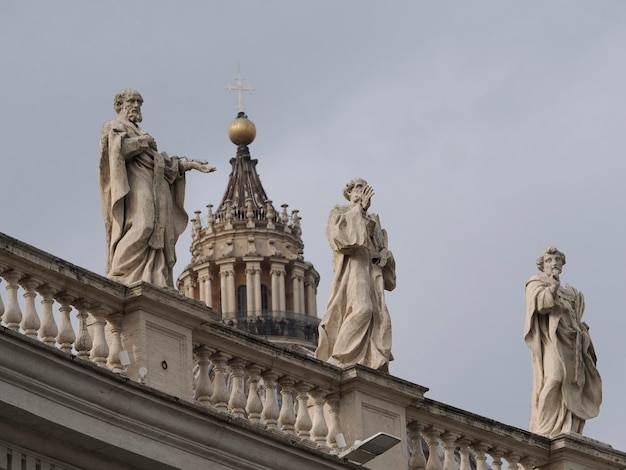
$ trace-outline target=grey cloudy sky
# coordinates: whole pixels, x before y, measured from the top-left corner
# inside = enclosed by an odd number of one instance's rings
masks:
[[[102,124],[115,116],[111,101],[120,88],[137,88],[145,98],[143,128],[155,137],[162,151],[211,160],[218,173],[188,175],[186,207],[190,213],[221,201],[235,151],[225,132],[237,111],[237,95],[225,91],[239,70],[256,91],[245,97],[246,111],[259,130],[251,150],[269,198],[301,210],[306,257],[321,274],[318,302],[320,317],[328,300],[332,258],[324,233],[328,210],[342,201],[341,188],[351,177],[363,176],[376,190],[371,210],[380,214],[398,264],[398,288],[387,296],[394,327],[392,374],[430,388],[429,397],[526,430],[531,390],[531,357],[522,337],[525,311],[524,284],[535,271],[535,258],[546,246],[556,245],[568,255],[562,279],[585,292],[589,322],[604,384],[604,401],[599,417],[587,423],[586,434],[626,451],[625,363],[626,299],[625,139],[626,5],[623,1],[424,1],[210,2],[106,1],[0,1],[0,72],[1,231],[97,273],[104,273],[105,247],[97,180],[98,144]],[[189,262],[189,230],[179,240],[177,273]]]

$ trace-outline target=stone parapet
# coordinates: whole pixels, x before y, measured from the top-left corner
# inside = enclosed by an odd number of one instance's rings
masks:
[[[0,294],[0,406],[0,463],[16,454],[26,467],[39,454],[82,468],[206,468],[207,462],[223,462],[209,468],[325,469],[357,467],[339,458],[345,438],[347,447],[380,431],[399,437],[401,443],[366,465],[372,469],[470,469],[470,459],[478,470],[510,468],[557,470],[614,470],[626,468],[626,455],[602,443],[576,435],[544,437],[423,397],[428,388],[358,365],[343,369],[223,324],[219,315],[205,304],[174,292],[140,283],[125,287],[0,233],[0,280],[6,283],[6,294]],[[122,456],[108,467],[98,466],[88,449],[99,449],[97,456],[111,453]],[[287,456],[278,466],[276,455]],[[136,463],[123,466],[126,458]]]

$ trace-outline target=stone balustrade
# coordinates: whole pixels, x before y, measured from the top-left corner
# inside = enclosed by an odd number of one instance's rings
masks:
[[[138,302],[148,307],[155,304],[165,307],[182,309],[190,316],[197,318],[196,323],[210,319],[211,311],[201,304],[173,292],[169,292],[141,283],[134,287],[127,287],[103,277],[54,257],[38,249],[0,233],[0,287],[6,286],[6,295],[0,294],[0,325],[85,360],[90,361],[119,373],[125,370],[120,359],[120,352],[130,345],[123,345],[124,322],[129,312],[135,308]]]
[[[231,319],[223,322],[227,325],[257,336],[274,337],[284,337],[288,339],[298,339],[317,344],[317,339],[318,335],[317,328],[322,319],[305,314],[288,311],[282,311],[262,310],[258,311],[246,312],[249,318],[237,319],[236,323]]]
[[[550,459],[550,439],[539,436],[426,398],[407,409],[408,435],[412,451],[408,467],[413,470],[421,469],[436,470],[451,469],[470,470],[470,453],[475,462],[477,470],[500,470],[504,468],[530,470],[536,467],[543,467]],[[428,449],[428,459],[423,451],[422,438]],[[458,450],[458,457],[454,456]]]
[[[261,338],[221,323],[218,314],[203,304],[176,293],[141,283],[127,287],[80,268],[0,233],[0,283],[7,288],[0,296],[0,315],[2,327],[58,350],[79,361],[88,361],[190,404],[226,416],[229,420],[328,454],[339,454],[338,434],[343,434],[348,445],[382,430],[399,437],[403,442],[368,465],[371,469],[468,470],[475,464],[478,470],[583,468],[591,470],[626,468],[626,454],[581,436],[565,436],[549,439],[425,398],[426,388],[361,366],[343,369],[268,342]],[[129,362],[120,360],[122,350],[129,356]]]
[[[195,361],[197,365],[194,383],[194,398],[201,404],[227,412],[238,418],[246,419],[266,429],[285,434],[318,448],[337,453],[336,435],[341,432],[338,410],[338,398],[341,390],[342,370],[312,358],[303,356],[216,322],[211,322],[198,327],[193,335]]]
[[[206,217],[201,217],[200,213],[196,211],[196,216],[193,221],[194,225],[201,229],[207,228],[210,233],[217,226],[230,225],[242,222],[247,224],[259,221],[266,223],[266,228],[271,229],[277,228],[275,224],[280,225],[283,230],[293,231],[293,234],[299,236],[301,231],[299,210],[295,209],[289,214],[287,210],[288,204],[282,204],[282,211],[278,212],[274,208],[271,200],[265,202],[265,207],[257,208],[248,203],[248,207],[233,207],[230,201],[226,201],[225,206],[220,210],[213,212],[213,204],[208,205],[208,213]]]
[[[3,279],[6,290],[5,302],[0,296],[0,312],[2,323],[8,329],[22,333],[30,338],[37,339],[50,346],[55,346],[65,352],[74,354],[83,359],[92,361],[101,366],[121,370],[119,355],[121,348],[119,322],[126,295],[125,287],[76,266],[53,257],[35,248],[0,233],[0,286]]]

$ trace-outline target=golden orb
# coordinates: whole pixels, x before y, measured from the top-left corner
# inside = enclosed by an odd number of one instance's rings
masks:
[[[237,117],[230,126],[228,133],[230,140],[236,145],[248,145],[252,143],[256,136],[256,128],[253,122],[247,118],[247,116],[242,112],[240,112]]]

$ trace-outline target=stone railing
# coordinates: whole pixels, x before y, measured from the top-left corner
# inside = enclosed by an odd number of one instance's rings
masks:
[[[265,207],[260,207],[253,206],[251,198],[246,201],[246,207],[233,207],[231,201],[225,201],[223,206],[214,213],[212,204],[207,205],[208,213],[204,218],[199,210],[195,212],[196,216],[192,221],[192,226],[195,232],[205,229],[210,233],[217,227],[223,228],[230,227],[234,224],[238,225],[242,223],[254,225],[255,222],[265,222],[268,229],[281,229],[297,236],[301,235],[301,217],[298,209],[293,209],[290,215],[287,210],[288,205],[283,203],[281,212],[275,210],[270,199],[265,202]]]
[[[462,470],[470,470],[470,454],[475,462],[477,470],[502,470],[504,458],[509,468],[521,468],[531,470],[537,466],[542,468],[550,459],[550,439],[543,437],[428,399],[424,399],[407,410],[408,435],[412,450],[409,469],[437,469],[458,468]],[[428,460],[423,451],[422,438],[428,449]],[[454,467],[457,450],[459,457],[458,467]]]
[[[2,326],[63,351],[70,357],[95,363],[159,391],[225,414],[234,422],[244,422],[263,433],[277,434],[328,454],[339,454],[342,434],[348,445],[381,431],[396,435],[403,442],[367,465],[373,469],[469,470],[475,462],[477,470],[582,468],[593,470],[626,468],[626,455],[600,443],[576,436],[564,436],[548,439],[423,397],[427,388],[360,366],[343,369],[268,342],[261,338],[222,324],[216,313],[201,303],[178,294],[141,283],[126,287],[61,260],[0,233],[0,278],[7,294],[0,294],[0,310]]]
[[[125,287],[56,258],[0,233],[0,283],[3,278],[7,286],[4,306],[0,295],[0,315],[4,326],[34,339],[38,338],[44,343],[100,365],[120,370],[119,355],[121,348],[120,333]],[[105,333],[105,326],[109,322],[109,342]],[[39,296],[41,307],[35,300]],[[21,290],[23,299],[18,296]]]
[[[196,317],[196,324],[211,318],[211,311],[199,303],[172,292],[168,292],[143,284],[129,288],[59,259],[36,248],[0,233],[0,287],[5,283],[6,295],[0,294],[0,317],[2,326],[81,358],[121,373],[125,370],[119,355],[123,351],[122,334],[126,314],[137,302],[137,298],[143,296],[145,301],[160,303],[187,311],[187,316]]]
[[[309,315],[288,311],[281,311],[263,310],[256,312],[246,312],[247,318],[239,318],[236,323],[232,320],[225,320],[225,324],[243,331],[257,336],[272,337],[281,337],[298,339],[317,344],[317,329],[321,319]]]
[[[211,322],[194,331],[195,356],[197,364],[194,392],[194,399],[204,405],[230,413],[235,417],[248,420],[264,428],[286,434],[322,449],[333,452],[337,451],[336,435],[341,432],[338,412],[342,369],[331,367],[314,359],[305,357],[220,324]]]

